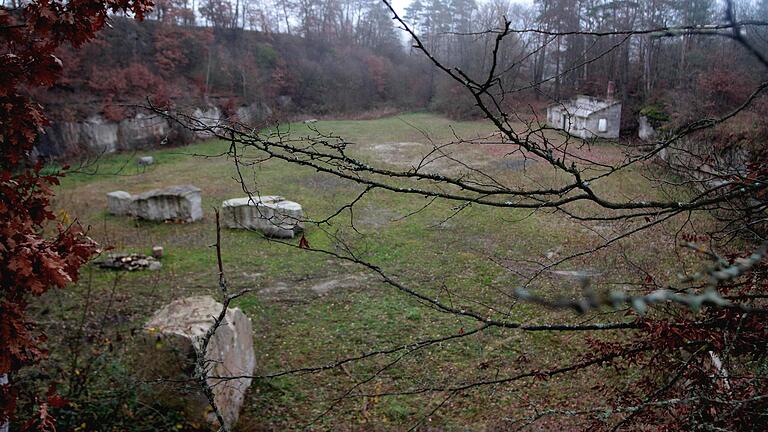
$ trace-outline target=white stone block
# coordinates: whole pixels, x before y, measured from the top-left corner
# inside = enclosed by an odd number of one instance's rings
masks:
[[[252,196],[227,200],[222,203],[223,226],[235,229],[259,230],[269,237],[284,238],[292,238],[298,233],[303,231],[303,220],[304,216],[302,206],[295,202],[285,200],[279,196]]]
[[[177,300],[158,310],[150,319],[144,327],[145,342],[139,350],[144,357],[139,359],[139,375],[147,379],[157,381],[167,380],[166,387],[157,387],[155,397],[165,399],[159,402],[182,407],[190,421],[206,421],[217,427],[216,418],[198,384],[191,380],[195,362],[195,350],[200,350],[203,336],[207,333],[214,323],[213,317],[219,316],[223,305],[209,296],[197,296]],[[255,355],[253,347],[253,332],[251,320],[238,308],[228,308],[223,322],[211,338],[204,357],[211,363],[207,381],[213,390],[215,402],[229,430],[236,424],[245,399],[246,391],[250,387],[255,366]]]
[[[130,193],[123,191],[114,191],[107,194],[107,205],[109,213],[115,215],[128,215],[132,214],[133,197]]]
[[[195,186],[189,185],[175,186],[145,192],[134,197],[133,211],[136,216],[143,219],[156,221],[177,220],[191,222],[201,219],[203,215],[201,204],[201,190]]]

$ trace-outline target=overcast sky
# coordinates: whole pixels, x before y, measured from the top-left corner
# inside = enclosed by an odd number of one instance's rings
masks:
[[[391,3],[400,16],[403,17],[404,15],[405,9],[413,0],[391,0]],[[513,0],[513,3],[533,4],[533,0]],[[478,4],[484,2],[484,0],[477,0]]]
[[[405,9],[411,2],[411,0],[392,0],[391,3],[392,5],[401,17],[405,16],[404,15]]]
[[[411,2],[413,0],[392,0],[392,5],[400,16],[404,16],[402,15],[405,14],[405,10]],[[512,0],[513,3],[519,3],[532,4],[534,0]],[[478,0],[477,3],[483,3],[483,0]]]

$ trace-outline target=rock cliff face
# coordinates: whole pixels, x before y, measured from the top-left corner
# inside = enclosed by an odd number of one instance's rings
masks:
[[[247,126],[256,127],[261,125],[274,114],[273,113],[272,109],[264,103],[253,103],[253,104],[241,107],[236,110],[237,122]]]
[[[109,121],[100,116],[93,116],[82,122],[62,122],[54,123],[45,129],[45,133],[41,135],[39,142],[35,149],[38,156],[50,159],[54,159],[85,154],[99,154],[112,153],[117,151],[152,148],[168,144],[182,144],[184,140],[182,131],[171,128],[169,122],[163,118],[158,116],[139,113],[134,117],[117,122]]]
[[[177,146],[186,144],[196,139],[204,139],[212,137],[209,133],[203,132],[193,133],[155,114],[141,112],[118,122],[108,120],[99,115],[94,115],[83,121],[77,122],[55,122],[44,131],[35,149],[35,156],[50,159],[59,159],[81,155],[95,155],[165,146]],[[205,125],[212,127],[231,120],[252,127],[260,127],[272,114],[272,110],[262,102],[236,108],[236,116],[230,119],[223,114],[221,109],[215,106],[200,107],[190,110],[191,114]]]

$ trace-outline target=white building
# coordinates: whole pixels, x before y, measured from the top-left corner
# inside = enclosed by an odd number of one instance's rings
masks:
[[[573,99],[550,105],[547,109],[547,123],[552,127],[563,130],[571,135],[586,139],[594,138],[596,137],[614,139],[619,137],[621,118],[621,103],[612,99],[602,99],[589,96],[580,95]]]

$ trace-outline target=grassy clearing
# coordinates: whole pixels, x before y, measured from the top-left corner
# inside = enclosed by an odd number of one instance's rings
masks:
[[[47,296],[41,310],[48,314],[54,341],[63,321],[73,327],[86,303],[106,311],[108,332],[127,335],[139,328],[155,309],[180,296],[216,292],[213,210],[222,200],[243,195],[232,161],[219,155],[227,150],[228,142],[210,141],[184,147],[141,152],[155,157],[156,164],[139,173],[134,165],[135,155],[109,155],[98,161],[97,174],[75,173],[66,178],[58,191],[56,205],[90,227],[90,234],[103,245],[119,251],[147,252],[155,244],[166,247],[162,271],[119,275],[90,267],[77,287]],[[244,431],[300,429],[310,423],[318,430],[401,430],[423,420],[428,427],[447,430],[507,428],[504,418],[531,409],[524,400],[562,401],[564,408],[588,403],[587,391],[595,377],[578,375],[544,382],[536,381],[469,391],[451,397],[436,414],[429,414],[447,395],[439,392],[407,396],[338,398],[354,385],[360,393],[387,392],[504,376],[524,370],[548,367],[584,351],[581,335],[532,333],[496,329],[417,351],[398,360],[398,355],[382,356],[328,372],[255,381],[239,429]],[[413,216],[402,218],[424,206],[424,197],[374,191],[356,206],[351,227],[348,211],[323,228],[309,227],[307,237],[312,246],[335,250],[335,237],[343,239],[360,255],[408,285],[458,307],[467,307],[498,318],[528,323],[575,319],[509,301],[509,291],[535,269],[529,261],[545,262],[585,248],[594,247],[621,227],[605,224],[581,225],[551,214],[470,206],[455,215],[456,202],[438,202]],[[350,264],[267,240],[254,232],[223,231],[224,263],[232,288],[255,288],[257,292],[239,301],[239,305],[254,321],[258,374],[323,364],[364,352],[473,329],[477,323],[436,312]],[[436,143],[488,135],[493,128],[482,122],[455,122],[428,114],[411,114],[366,121],[321,121],[315,127],[345,137],[359,157],[400,168],[418,162],[430,139]],[[679,262],[670,253],[680,221],[673,221],[594,255],[568,264],[563,269],[590,269],[601,274],[596,283],[603,288],[643,279],[637,269],[643,267],[664,278],[679,270]],[[362,187],[307,169],[270,160],[247,172],[250,189],[265,194],[278,194],[302,204],[309,218],[320,221],[354,198]],[[203,190],[204,222],[186,225],[150,223],[106,215],[104,193],[120,189],[134,193],[157,187],[190,182]],[[522,171],[505,168],[503,148],[490,147],[494,151],[458,148],[455,154],[513,184],[556,184],[561,180],[540,162]],[[646,179],[632,169],[611,180],[600,180],[599,189],[610,196],[655,198]],[[534,286],[546,292],[574,292],[574,281],[545,274]],[[615,146],[602,143],[589,151],[618,154]],[[289,125],[293,137],[310,133],[306,125]],[[455,169],[441,159],[433,163],[437,169]],[[601,370],[601,380],[621,379]],[[622,320],[621,315],[600,319]]]

